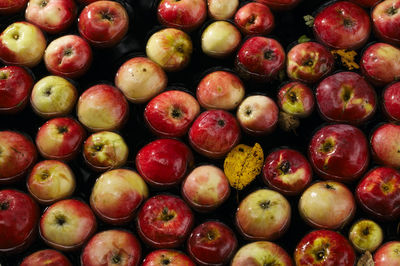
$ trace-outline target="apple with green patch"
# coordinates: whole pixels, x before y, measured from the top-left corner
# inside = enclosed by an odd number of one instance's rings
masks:
[[[280,88],[278,93],[277,102],[281,110],[288,114],[297,118],[302,118],[307,117],[311,115],[314,109],[315,103],[313,92],[310,87],[300,82],[288,82]]]
[[[379,224],[372,220],[362,219],[353,224],[350,229],[348,238],[353,246],[359,253],[363,253],[367,251],[371,252],[371,253],[375,251],[382,243],[384,235],[382,229]]]

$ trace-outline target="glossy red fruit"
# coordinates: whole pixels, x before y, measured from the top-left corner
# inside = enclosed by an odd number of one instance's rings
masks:
[[[397,82],[385,88],[383,95],[383,102],[382,100],[384,114],[392,121],[396,121],[396,122],[400,121],[400,82]]]
[[[55,250],[49,249],[44,249],[46,250],[41,250],[34,253],[24,258],[25,259],[21,262],[20,266],[36,266],[40,265],[53,266],[72,266],[71,262],[68,259],[68,258],[61,253]]]
[[[375,161],[383,165],[390,167],[399,168],[400,166],[400,154],[399,150],[400,144],[400,126],[395,124],[386,123],[378,127],[373,133],[370,141],[372,150],[373,157]]]
[[[315,103],[313,91],[310,88],[310,87],[302,83],[294,81],[295,82],[290,82],[282,86],[279,90],[277,98],[277,102],[280,108],[286,113],[296,117],[302,118],[310,116],[314,110]]]
[[[382,1],[373,8],[371,15],[374,29],[377,36],[382,40],[396,45],[400,44],[400,34],[398,30],[400,26],[400,0],[386,0]]]
[[[142,266],[166,266],[164,265],[173,266],[195,266],[195,264],[188,256],[181,252],[176,250],[168,249],[160,249],[150,252],[143,261]]]
[[[16,13],[22,11],[25,7],[29,0],[12,0],[14,1],[6,0],[0,0],[0,14],[3,15],[8,15]]]
[[[400,247],[400,242],[398,241],[390,241],[392,242],[388,242],[383,245],[375,252],[374,256],[374,260],[375,266],[400,265],[400,257],[399,253]]]
[[[241,7],[236,13],[234,19],[236,24],[242,32],[247,35],[266,35],[270,33],[273,29],[275,25],[274,17],[268,6],[263,4],[254,2],[250,2]]]

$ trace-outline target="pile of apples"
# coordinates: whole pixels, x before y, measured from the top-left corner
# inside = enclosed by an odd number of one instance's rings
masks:
[[[25,266],[54,265],[231,265],[235,266],[348,265],[400,265],[400,81],[400,0],[360,0],[323,2],[307,22],[315,39],[299,38],[303,32],[291,32],[292,44],[285,48],[269,34],[284,30],[278,17],[307,3],[299,0],[160,0],[149,1],[69,0],[0,0],[0,21],[11,22],[1,26],[0,53],[0,264]],[[223,170],[224,157],[238,144],[260,142],[266,154],[261,174],[251,185],[240,192],[232,188]],[[132,9],[140,16],[145,17],[144,2],[153,15],[139,21],[159,25],[149,32],[143,46],[134,54],[125,51],[134,36],[132,28],[148,27],[134,23]],[[110,81],[94,71],[101,55],[112,55],[118,48],[123,56]],[[351,51],[359,53],[354,64],[360,69],[347,70],[334,55]],[[194,88],[172,84],[170,80],[191,79],[182,75],[193,75],[196,84]],[[201,74],[193,72],[205,59],[214,66]],[[263,94],[253,91],[252,86],[263,89]]]

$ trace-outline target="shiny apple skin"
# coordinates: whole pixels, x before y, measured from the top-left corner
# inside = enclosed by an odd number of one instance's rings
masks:
[[[25,259],[21,262],[20,266],[36,266],[40,265],[53,266],[72,266],[71,262],[61,253],[55,250],[49,249],[44,249],[46,250],[41,250],[34,253],[24,258]]]
[[[167,261],[169,266],[194,266],[196,265],[188,256],[181,252],[176,250],[166,249],[160,249],[150,252],[143,261],[142,266],[164,266]]]
[[[395,124],[386,123],[378,127],[372,134],[370,142],[372,150],[372,154],[375,161],[385,166],[391,167],[398,168],[400,167],[400,153],[398,152],[400,144],[400,126]]]
[[[363,46],[368,39],[371,31],[371,24],[369,16],[364,9],[357,5],[347,1],[340,1],[328,6],[321,10],[315,18],[313,28],[316,39],[321,43],[333,49],[357,49]]]
[[[257,2],[262,3],[268,6],[272,9],[276,11],[280,11],[292,9],[293,8],[301,2],[301,0],[257,0]]]
[[[232,259],[237,247],[237,240],[233,231],[223,223],[215,221],[211,221],[200,224],[193,230],[188,240],[187,248],[190,255],[198,265],[205,266],[212,265],[219,266],[226,265]]]
[[[339,182],[350,183],[358,179],[365,171],[369,164],[369,149],[366,137],[364,135],[360,130],[353,126],[342,124],[336,124],[323,127],[314,134],[308,148],[308,156],[312,166],[316,173],[321,177],[328,180],[334,180]]]
[[[390,85],[384,90],[383,95],[382,107],[384,114],[388,117],[390,121],[399,122],[400,120],[400,82],[397,82]]]
[[[227,154],[231,149],[239,143],[240,137],[240,128],[238,123],[233,115],[223,110],[210,110],[202,113],[193,123],[189,130],[189,141],[191,146],[200,154],[209,158],[216,159],[221,158]]]
[[[379,1],[380,3],[380,0],[350,0],[350,1],[355,3],[363,7],[368,8],[375,6]]]
[[[311,115],[314,110],[315,104],[314,96],[313,92],[310,87],[300,82],[294,81],[286,84],[281,87],[278,93],[277,102],[280,108],[285,112],[293,116],[301,118],[307,117]]]
[[[309,233],[299,242],[296,248],[294,256],[296,265],[330,265],[353,266],[356,261],[356,256],[354,251],[347,239],[340,234],[336,232],[328,230],[317,230]],[[318,255],[322,257],[322,259],[318,259]]]
[[[323,182],[318,182],[312,185],[304,191],[299,201],[298,207],[301,217],[311,226],[318,229],[329,229],[334,230],[342,228],[352,220],[356,211],[356,203],[352,193],[346,186],[338,182],[330,181],[321,181]]]
[[[152,99],[147,105],[144,112],[145,121],[152,132],[161,137],[181,137],[185,135],[193,121],[198,115],[200,112],[200,106],[195,98],[191,95],[183,91],[171,90],[162,93]]]
[[[297,195],[303,191],[310,183],[312,179],[312,169],[310,164],[304,156],[298,151],[291,149],[279,149],[269,154],[265,161],[262,172],[263,181],[270,187],[286,196]]]
[[[254,2],[250,2],[241,7],[236,13],[234,19],[236,24],[242,32],[247,35],[266,35],[270,33],[274,29],[275,25],[274,17],[268,6],[263,4]]]
[[[0,253],[11,254],[18,253],[26,249],[32,242],[35,239],[36,235],[40,212],[39,208],[33,199],[28,194],[12,189],[0,190],[0,203],[1,207],[0,212]]]
[[[207,6],[205,0],[161,0],[158,6],[157,13],[158,19],[160,23],[168,27],[172,27],[187,31],[192,31],[200,26],[205,20],[207,16]]]
[[[63,160],[68,161],[73,159],[79,151],[86,135],[85,131],[81,125],[74,119],[66,117],[62,117],[60,118],[55,118],[48,121],[42,126],[40,127],[36,137],[36,144],[40,154],[46,159],[55,160]]]
[[[320,83],[316,89],[316,98],[319,111],[321,116],[326,120],[330,122],[343,123],[347,123],[355,125],[363,124],[375,114],[377,107],[377,97],[374,88],[369,85],[361,75],[353,72],[340,72],[326,78]]]
[[[29,0],[15,0],[11,1],[7,0],[0,0],[0,14],[3,15],[9,15],[17,13],[23,10],[26,6]]]
[[[116,264],[123,266],[136,266],[140,264],[141,251],[141,247],[140,243],[134,235],[127,231],[119,230],[113,229],[115,230],[109,230],[98,233],[91,238],[83,250],[81,256],[81,265],[86,266],[106,266]]]
[[[173,139],[159,139],[145,145],[137,154],[135,162],[136,164],[136,168],[145,181],[151,186],[162,189],[174,186],[180,183],[194,164],[194,157],[189,147],[181,141]]]
[[[214,19],[217,20],[225,20],[229,19],[233,17],[239,5],[239,0],[207,0],[208,12],[209,16]]]
[[[25,136],[19,133],[12,131],[0,131],[0,148],[2,152],[0,156],[0,170],[0,184],[6,184],[13,183],[21,179],[30,169],[37,160],[37,151],[35,146],[31,140]]]
[[[371,16],[373,24],[374,31],[377,36],[382,40],[396,45],[400,44],[400,33],[397,31],[400,26],[400,18],[399,14],[400,2],[399,0],[386,0],[377,4],[373,9],[371,13]]]
[[[7,66],[0,68],[0,114],[8,114],[20,112],[23,108],[24,109],[29,99],[30,94],[34,83],[32,75],[28,71],[21,67],[15,66]]]
[[[320,44],[316,42],[305,42],[296,45],[288,51],[287,60],[287,66],[286,68],[289,78],[296,81],[300,81],[306,83],[313,83],[317,82],[322,78],[327,75],[333,70],[334,66],[334,60],[333,56],[327,48]]]
[[[194,222],[194,216],[191,210],[182,199],[175,196],[167,195],[156,195],[145,202],[137,216],[137,231],[142,240],[145,244],[154,248],[175,248],[181,245],[188,237],[192,229]]]
[[[398,241],[392,241],[386,243],[379,248],[374,255],[374,260],[375,266],[400,265],[400,256],[398,251],[400,250],[400,242]]]

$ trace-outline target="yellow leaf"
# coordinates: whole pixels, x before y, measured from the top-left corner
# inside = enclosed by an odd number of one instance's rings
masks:
[[[355,62],[355,57],[357,56],[357,52],[356,52],[352,50],[347,50],[342,49],[338,50],[332,50],[331,52],[334,56],[339,57],[340,57],[342,64],[349,70],[355,69],[359,69],[359,65]]]

